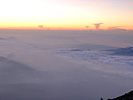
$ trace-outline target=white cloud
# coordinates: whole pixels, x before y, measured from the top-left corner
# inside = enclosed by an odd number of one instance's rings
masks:
[[[129,77],[132,78],[133,76],[133,72],[132,74],[133,68],[132,69],[133,63],[133,57],[129,56],[120,56],[110,55],[110,53],[104,51],[104,54],[103,51],[97,51],[89,50],[83,51],[79,49],[75,49],[71,48],[73,49],[67,49],[59,50],[58,49],[57,54],[64,57],[67,57],[69,60],[77,62],[89,64],[87,65],[90,66],[90,64],[93,64],[93,67],[89,67],[89,68],[94,69],[105,72],[111,73],[118,74],[125,77]]]

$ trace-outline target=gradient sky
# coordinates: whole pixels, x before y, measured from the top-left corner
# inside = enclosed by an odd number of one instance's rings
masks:
[[[100,28],[103,29],[107,29],[110,27],[111,29],[118,28],[129,29],[133,29],[133,0],[46,0],[0,0],[0,28],[36,28],[40,28],[49,29],[47,28],[54,29],[87,29],[85,28],[91,29],[95,29],[95,27],[93,24],[99,23],[103,23]],[[90,27],[85,27],[85,26],[89,26]]]

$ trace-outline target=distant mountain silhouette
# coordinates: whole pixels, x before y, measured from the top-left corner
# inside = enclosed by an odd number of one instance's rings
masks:
[[[110,100],[133,100],[133,91],[130,92],[126,94],[113,99],[107,99]]]

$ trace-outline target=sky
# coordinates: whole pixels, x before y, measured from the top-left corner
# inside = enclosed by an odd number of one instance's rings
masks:
[[[131,0],[0,0],[0,28],[3,29],[42,29],[61,30],[63,29],[74,30],[99,29],[123,29],[132,30],[133,28],[133,12],[132,14],[133,8],[133,1]],[[100,26],[96,29],[96,24]]]

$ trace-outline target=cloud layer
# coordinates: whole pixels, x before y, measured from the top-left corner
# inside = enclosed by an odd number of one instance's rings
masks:
[[[129,33],[124,34],[123,36],[121,32],[116,34],[109,31],[51,31],[47,31],[25,30],[0,30],[0,76],[0,99],[7,100],[82,100],[87,100],[89,99],[93,100],[97,100],[102,97],[107,99],[109,97],[115,97],[115,95],[121,94],[131,89],[133,81],[132,80],[133,75],[132,73],[133,57],[110,55],[110,51],[100,51],[105,50],[112,49],[117,47],[113,47],[109,44],[113,44],[116,46],[116,43],[127,45],[132,44],[132,35]]]
[[[111,53],[106,51],[106,52],[101,51],[85,50],[86,51],[79,49],[68,49],[64,50],[59,50],[57,53],[62,56],[66,57],[72,61],[74,61],[82,63],[87,63],[88,65],[89,67],[89,65],[94,63],[95,65],[96,63],[95,67],[92,67],[92,69],[94,69],[110,73],[113,73],[118,74],[125,77],[130,77],[131,79],[133,75],[132,73],[133,67],[132,69],[133,63],[133,57],[120,55],[119,56],[111,55],[110,55]],[[117,69],[116,67],[117,65]]]

